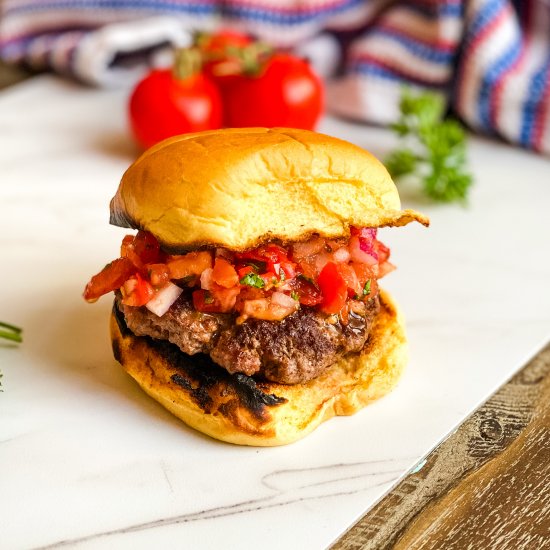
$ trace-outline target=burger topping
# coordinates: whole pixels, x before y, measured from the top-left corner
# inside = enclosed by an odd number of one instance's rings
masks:
[[[234,252],[221,248],[214,250],[200,250],[181,255],[169,255],[163,252],[154,236],[144,231],[123,237],[120,257],[109,264],[89,281],[84,292],[85,299],[91,303],[112,290],[120,290],[123,305],[135,307],[145,306],[158,316],[163,316],[185,288],[191,293],[193,306],[197,311],[205,313],[237,313],[237,324],[251,318],[274,321],[283,319],[304,306],[313,307],[325,315],[337,315],[340,322],[347,323],[351,312],[361,307],[361,302],[377,294],[377,280],[395,268],[389,261],[389,249],[376,238],[377,230],[372,228],[351,228],[351,238],[331,240],[316,236],[307,241],[286,246],[271,243],[243,252]]]

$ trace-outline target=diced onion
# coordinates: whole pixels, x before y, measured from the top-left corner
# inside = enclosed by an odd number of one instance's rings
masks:
[[[176,301],[183,291],[180,287],[170,282],[168,282],[146,305],[147,309],[156,315],[160,317],[164,315],[175,301]]]
[[[292,247],[293,257],[296,261],[300,261],[303,258],[311,256],[316,254],[324,248],[325,244],[325,240],[321,237],[317,237],[309,240],[305,242],[299,243],[294,243]]]
[[[318,255],[315,259],[315,271],[316,271],[315,275],[318,276],[328,262],[332,260],[331,255],[325,252]]]
[[[333,255],[334,260],[339,263],[347,263],[350,259],[351,256],[349,250],[345,247],[341,247],[334,252]]]
[[[291,308],[296,308],[298,302],[288,295],[281,292],[274,292],[271,297],[271,302],[282,307]]]
[[[237,320],[237,324],[243,322],[245,319],[250,317],[269,321],[281,320],[293,312],[299,307],[299,303],[291,298],[290,299],[293,303],[291,307],[279,305],[267,299],[245,300],[243,306],[242,313]]]
[[[204,290],[211,290],[213,282],[212,274],[214,269],[210,268],[206,268],[202,273],[200,277],[201,288]]]
[[[363,250],[362,251],[360,240],[358,236],[352,236],[349,242],[349,248],[352,260],[359,263],[363,263],[371,266],[377,264],[377,259],[372,255]]]

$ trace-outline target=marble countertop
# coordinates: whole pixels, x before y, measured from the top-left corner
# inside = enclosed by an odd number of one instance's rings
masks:
[[[384,282],[400,303],[407,319],[411,362],[395,392],[352,417],[332,419],[302,441],[286,447],[263,449],[238,447],[217,442],[188,429],[143,393],[112,359],[107,324],[111,301],[104,299],[89,307],[80,296],[88,276],[116,255],[123,230],[108,225],[108,203],[124,170],[136,155],[125,128],[125,91],[90,90],[45,75],[0,93],[0,248],[2,252],[2,284],[0,288],[0,318],[24,327],[25,342],[18,348],[0,344],[4,392],[0,394],[0,512],[3,544],[8,548],[78,547],[150,548],[165,545],[189,548],[322,548],[332,543],[550,338],[550,257],[547,253],[550,234],[550,162],[545,158],[480,138],[471,139],[470,158],[477,182],[468,207],[434,205],[418,197],[413,188],[402,189],[403,205],[423,210],[433,220],[430,229],[412,226],[382,232],[399,269]],[[319,130],[351,140],[382,156],[393,146],[393,138],[385,131],[326,118]]]

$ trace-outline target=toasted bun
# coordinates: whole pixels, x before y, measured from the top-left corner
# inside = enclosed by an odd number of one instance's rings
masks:
[[[336,415],[350,415],[389,392],[395,385],[407,360],[407,349],[402,319],[395,305],[387,293],[380,294],[381,309],[365,347],[361,353],[346,356],[319,377],[305,384],[289,385],[255,381],[244,375],[230,375],[223,369],[212,363],[208,356],[188,356],[171,344],[133,335],[125,325],[122,315],[114,308],[111,319],[111,338],[115,357],[146,392],[188,425],[214,438],[236,444],[258,446],[273,446],[287,444],[302,438],[313,430],[322,422]]]
[[[406,224],[414,220],[429,225],[426,217],[412,210],[401,210],[399,197],[396,188],[384,166],[373,156],[359,147],[335,138],[304,130],[277,128],[246,128],[221,130],[182,135],[168,139],[149,149],[127,170],[111,203],[111,224],[146,230],[154,234],[166,250],[177,252],[203,246],[221,246],[236,250],[251,248],[267,240],[295,241],[304,240],[314,233],[330,238],[349,235],[349,226],[374,227]]]

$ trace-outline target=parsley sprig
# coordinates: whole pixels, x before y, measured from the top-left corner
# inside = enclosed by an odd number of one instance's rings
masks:
[[[22,330],[21,328],[4,322],[0,322],[0,337],[13,342],[18,343],[22,343]],[[0,371],[0,391],[3,391],[1,382],[2,374]]]
[[[253,272],[250,272],[240,279],[240,284],[249,286],[257,288],[263,288],[265,285],[265,283],[261,276]]]
[[[405,89],[400,102],[401,115],[398,121],[391,126],[401,139],[403,146],[393,151],[385,161],[386,167],[395,180],[410,175],[420,182],[425,193],[434,200],[445,202],[466,202],[469,190],[473,182],[472,176],[467,169],[466,154],[466,135],[462,126],[457,120],[450,118],[443,118],[445,106],[442,97],[432,93],[425,93],[414,95]]]
[[[0,322],[0,337],[17,343],[22,343],[22,329],[18,327],[4,322]]]

